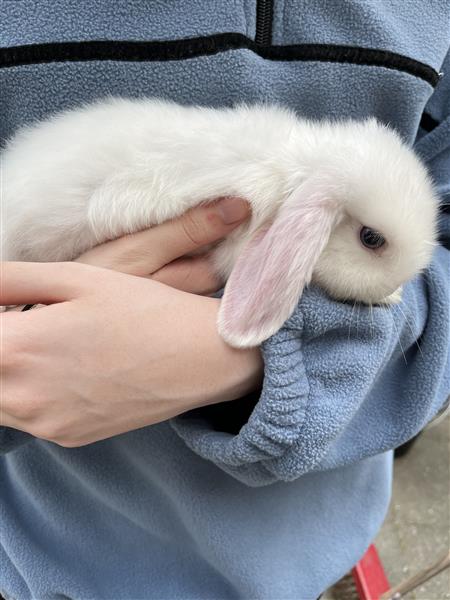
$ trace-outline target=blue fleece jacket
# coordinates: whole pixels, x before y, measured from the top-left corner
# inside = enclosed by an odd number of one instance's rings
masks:
[[[264,100],[290,106],[306,118],[375,116],[395,127],[423,158],[432,173],[442,201],[440,245],[428,270],[405,287],[402,304],[389,310],[356,308],[330,300],[319,289],[309,288],[283,329],[263,345],[265,376],[262,392],[253,398],[190,412],[169,422],[131,432],[81,448],[67,449],[0,426],[0,591],[6,598],[159,599],[241,598],[314,599],[357,561],[381,525],[390,499],[392,449],[417,433],[441,408],[450,390],[450,251],[450,56],[450,5],[447,0],[430,0],[425,11],[421,0],[346,0],[336,3],[325,0],[228,1],[94,0],[0,0],[0,144],[19,127],[58,110],[107,95],[158,96],[184,102],[216,106]]]

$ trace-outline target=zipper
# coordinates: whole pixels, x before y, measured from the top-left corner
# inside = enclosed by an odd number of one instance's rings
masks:
[[[257,45],[268,46],[272,43],[272,38],[273,4],[274,0],[257,0],[256,11],[256,28],[255,41]]]

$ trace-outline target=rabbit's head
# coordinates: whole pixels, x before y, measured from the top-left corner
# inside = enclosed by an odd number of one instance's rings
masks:
[[[386,302],[402,284],[422,270],[429,262],[435,242],[438,202],[425,168],[394,132],[372,120],[361,123],[328,124],[328,144],[310,160],[306,176],[288,197],[271,224],[257,231],[238,259],[227,283],[219,315],[219,331],[232,346],[244,347],[257,345],[277,331],[292,313],[305,287],[311,280],[321,286],[335,299],[375,303]]]

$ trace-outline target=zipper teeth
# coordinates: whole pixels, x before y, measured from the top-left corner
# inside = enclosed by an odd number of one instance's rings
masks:
[[[266,46],[271,44],[272,38],[272,29],[273,7],[273,0],[257,0],[256,15],[256,29],[255,40],[256,44]]]

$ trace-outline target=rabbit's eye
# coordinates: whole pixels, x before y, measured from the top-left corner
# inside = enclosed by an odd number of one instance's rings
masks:
[[[377,249],[381,247],[385,244],[386,240],[381,233],[375,230],[368,227],[363,226],[360,231],[360,240],[363,245],[364,246],[369,249]]]

